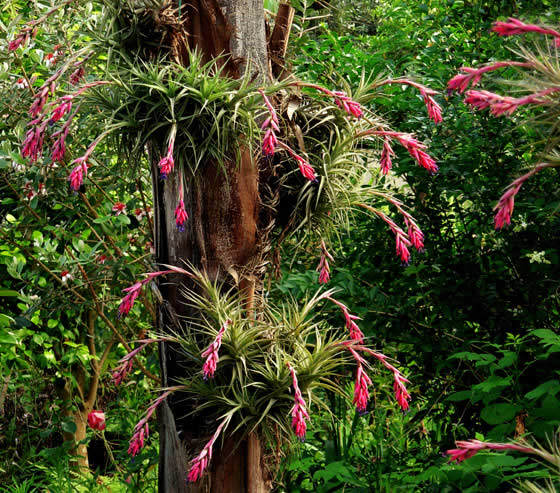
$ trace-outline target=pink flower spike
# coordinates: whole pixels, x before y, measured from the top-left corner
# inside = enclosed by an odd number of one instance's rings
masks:
[[[329,296],[325,296],[325,298],[337,305],[341,310],[345,318],[346,327],[349,331],[350,338],[355,341],[361,344],[364,339],[364,335],[354,320],[361,320],[358,316],[350,314],[348,308],[342,303]]]
[[[48,122],[38,118],[28,123],[31,127],[27,132],[23,143],[21,153],[22,157],[29,159],[30,163],[36,162],[42,153],[43,146],[46,127]]]
[[[497,205],[493,208],[496,212],[494,220],[496,230],[501,229],[506,225],[511,224],[511,217],[514,207],[514,200],[522,185],[532,176],[542,169],[551,166],[547,163],[541,163],[533,168],[532,170],[518,178],[509,185],[504,193],[499,200]]]
[[[526,24],[519,20],[514,18],[509,18],[507,22],[498,21],[494,23],[492,30],[501,36],[509,36],[533,32],[545,35],[550,35],[554,37],[556,46],[560,48],[560,32],[555,30],[532,24]]]
[[[296,436],[303,442],[304,441],[307,427],[306,421],[311,420],[306,408],[306,404],[298,385],[298,382],[295,370],[289,362],[286,362],[292,377],[292,385],[294,389],[294,404],[291,411],[292,417],[292,427]]]
[[[83,78],[85,74],[85,69],[81,66],[80,66],[70,75],[69,80],[70,84],[73,85],[77,85]]]
[[[57,162],[61,162],[63,161],[66,150],[65,140],[69,132],[69,126],[65,126],[63,130],[54,134],[53,133],[53,137],[58,137],[53,145],[51,159],[53,163]]]
[[[314,170],[312,166],[304,159],[297,155],[292,156],[297,160],[301,174],[307,179],[314,182],[317,178]]]
[[[221,346],[222,341],[222,337],[225,331],[229,325],[231,325],[232,321],[228,319],[222,326],[213,342],[209,346],[201,355],[201,356],[206,358],[203,368],[204,379],[213,378],[219,361],[219,350]]]
[[[64,96],[61,100],[62,101],[54,110],[51,116],[50,123],[54,123],[60,120],[66,114],[70,112],[72,107],[72,96]]]
[[[456,90],[460,93],[463,93],[469,86],[474,87],[481,79],[483,74],[489,72],[508,67],[521,67],[528,68],[533,67],[534,64],[527,62],[503,61],[501,62],[497,62],[487,66],[478,68],[461,67],[460,71],[463,72],[458,74],[448,81],[447,87],[449,91]]]
[[[353,402],[356,406],[358,413],[362,415],[367,412],[367,408],[369,397],[368,386],[372,384],[372,381],[363,368],[362,364],[358,362],[358,366],[357,370]]]
[[[325,284],[329,282],[330,278],[330,269],[329,260],[334,261],[333,257],[329,253],[323,240],[321,242],[321,248],[322,252],[319,264],[316,270],[319,271],[319,284]]]
[[[353,100],[342,91],[333,91],[323,90],[328,94],[330,91],[332,96],[335,100],[335,103],[341,108],[349,115],[359,119],[363,116],[363,111],[361,105],[357,102]]]
[[[406,412],[409,408],[409,403],[408,401],[411,397],[406,388],[404,383],[411,383],[407,379],[403,377],[399,371],[395,369],[393,372],[394,380],[394,384],[395,398],[397,402],[400,406],[402,410]]]
[[[139,453],[144,446],[144,441],[149,435],[149,427],[148,422],[158,406],[174,391],[172,390],[168,390],[158,397],[148,408],[145,417],[137,423],[134,429],[134,433],[129,443],[128,454],[133,457]]]
[[[120,364],[115,368],[112,373],[112,378],[113,382],[117,387],[124,380],[131,371],[133,366],[133,361],[137,354],[141,352],[143,348],[144,348],[151,343],[160,341],[160,339],[146,339],[148,340],[138,341],[142,343],[142,344],[132,351],[119,361]]]
[[[161,158],[160,162],[159,162],[158,166],[160,170],[160,176],[162,179],[166,179],[169,174],[173,171],[174,167],[174,161],[173,156],[172,154],[168,154],[167,156]]]
[[[209,441],[198,455],[191,462],[192,465],[187,477],[187,482],[194,483],[200,479],[211,460],[213,451],[213,446],[222,431],[223,428],[227,422],[227,418],[223,421],[222,421]]]
[[[265,132],[262,145],[262,149],[265,156],[271,156],[274,154],[278,141],[275,132],[280,132],[278,117],[276,111],[263,91],[259,89],[258,91],[261,95],[264,101],[266,107],[269,113],[269,117],[265,120],[261,126],[261,129],[266,131]]]
[[[387,79],[380,84],[400,84],[410,86],[418,89],[423,99],[427,109],[429,117],[436,123],[442,122],[442,113],[440,105],[435,100],[433,97],[437,92],[423,85],[407,79]]]
[[[124,289],[123,292],[127,293],[123,298],[119,306],[119,317],[128,315],[133,306],[135,301],[139,294],[146,281],[137,282],[129,287]]]
[[[475,455],[482,450],[511,450],[529,454],[538,454],[538,451],[532,448],[519,445],[512,443],[498,443],[484,442],[477,440],[469,440],[467,441],[456,441],[457,449],[451,449],[446,451],[446,454],[450,456],[449,462],[461,462]]]
[[[274,155],[275,150],[278,140],[272,128],[268,128],[265,133],[263,140],[262,149],[265,156],[270,156]]]
[[[404,220],[408,227],[408,237],[410,241],[416,250],[421,252],[424,248],[424,235],[420,229],[416,224],[416,223],[409,218],[405,216]]]
[[[177,228],[181,232],[185,232],[185,223],[188,218],[189,217],[187,213],[184,205],[184,201],[181,199],[175,211],[175,219]]]
[[[75,191],[75,192],[79,191],[84,179],[87,175],[88,166],[84,159],[85,158],[78,158],[73,162],[78,164],[73,168],[68,178],[70,185],[71,189]]]
[[[392,167],[392,156],[395,156],[395,153],[392,148],[390,144],[391,140],[389,137],[385,137],[384,140],[383,148],[380,160],[380,167],[383,174],[386,175],[388,174]]]

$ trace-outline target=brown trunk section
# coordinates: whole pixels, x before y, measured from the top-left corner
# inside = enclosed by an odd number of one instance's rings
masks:
[[[185,176],[185,205],[190,215],[185,232],[179,232],[175,225],[174,211],[178,201],[178,173],[172,173],[166,181],[159,180],[157,165],[159,153],[153,148],[152,163],[152,177],[154,198],[156,255],[158,262],[181,266],[187,261],[206,272],[212,278],[231,283],[237,276],[242,285],[246,284],[245,277],[252,278],[249,265],[257,251],[259,203],[258,168],[248,151],[242,152],[240,162],[225,163],[225,170],[215,163],[208,163],[200,169],[194,179]],[[264,493],[271,489],[264,480],[261,443],[257,435],[250,433],[246,438],[232,437],[225,439],[222,449],[220,439],[216,443],[209,473],[195,485],[185,484],[189,466],[186,458],[199,452],[214,430],[200,418],[184,418],[188,411],[180,400],[171,397],[159,408],[160,439],[159,491],[167,493],[200,492],[225,493],[243,492]],[[182,3],[183,25],[188,35],[188,44],[200,50],[208,60],[224,53],[232,54],[227,72],[235,77],[247,69],[259,80],[268,79],[269,70],[267,57],[262,0],[195,0]],[[181,302],[180,283],[185,281],[178,278],[161,287],[164,300],[160,307],[159,324],[161,329],[178,327],[180,315],[186,315],[186,308]],[[180,355],[172,345],[160,344],[160,358],[163,386],[173,385],[174,380],[182,375]],[[183,63],[187,62],[185,36],[172,36],[170,45],[175,58]]]

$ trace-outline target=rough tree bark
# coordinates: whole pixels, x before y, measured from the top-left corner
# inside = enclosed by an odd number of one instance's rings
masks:
[[[159,263],[182,266],[186,260],[206,272],[211,278],[231,282],[233,271],[240,275],[240,285],[251,288],[252,276],[250,267],[256,254],[259,236],[259,172],[257,164],[248,152],[242,152],[240,162],[226,162],[226,173],[213,163],[207,163],[192,181],[184,185],[185,204],[190,213],[186,232],[179,232],[175,225],[174,210],[178,201],[178,185],[176,172],[164,181],[158,179],[157,156],[155,151],[152,160],[152,178],[154,199],[156,256]],[[171,397],[159,409],[160,441],[159,491],[169,493],[202,491],[220,493],[245,491],[259,493],[270,490],[263,473],[261,444],[258,436],[252,434],[240,441],[237,437],[226,439],[223,449],[215,448],[210,473],[197,485],[186,485],[188,466],[185,451],[198,452],[208,439],[212,424],[186,417],[185,405]],[[232,56],[226,69],[229,75],[238,76],[248,69],[256,81],[268,79],[270,71],[267,52],[263,0],[182,0],[182,32],[169,43],[174,56],[183,63],[187,63],[185,31],[191,48],[196,46],[208,60],[226,53]],[[177,326],[179,317],[185,314],[185,308],[181,302],[180,285],[184,280],[178,278],[160,287],[164,301],[160,304],[159,323],[161,328]],[[172,385],[175,378],[181,376],[181,355],[172,345],[163,344],[159,347],[163,386]]]

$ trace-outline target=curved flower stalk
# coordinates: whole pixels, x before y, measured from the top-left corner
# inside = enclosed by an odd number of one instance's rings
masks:
[[[387,194],[382,192],[372,191],[372,195],[378,196],[383,198],[396,207],[399,212],[403,217],[407,230],[408,239],[417,251],[423,252],[424,248],[424,235],[411,214],[406,211],[402,202]],[[368,208],[365,204],[360,204],[361,207]]]
[[[351,99],[344,91],[332,91],[316,84],[298,81],[291,84],[292,86],[301,87],[306,87],[314,89],[325,94],[334,99],[335,104],[349,115],[359,119],[363,116],[363,111],[360,103]]]
[[[486,91],[470,90],[466,92],[465,104],[470,105],[479,110],[490,108],[491,113],[495,116],[500,116],[504,115],[511,116],[519,107],[529,105],[543,105],[553,103],[553,101],[545,97],[551,94],[560,91],[560,86],[546,89],[542,91],[519,98],[515,98],[507,96],[502,96]]]
[[[169,389],[163,393],[151,403],[146,412],[146,414],[135,426],[133,435],[129,443],[128,454],[133,457],[136,456],[145,445],[145,441],[149,436],[149,427],[148,422],[151,417],[157,408],[170,394],[179,389],[179,387],[176,387]]]
[[[388,357],[365,346],[351,341],[347,341],[342,343],[351,353],[355,360],[359,363],[365,366],[367,364],[365,360],[358,352],[359,351],[369,354],[381,362],[386,369],[392,372],[394,381],[393,386],[395,394],[395,399],[403,411],[407,411],[409,408],[409,401],[411,397],[405,385],[406,383],[410,383],[395,366],[392,365],[387,361]]]
[[[560,163],[540,163],[527,173],[513,181],[506,189],[506,190],[499,200],[497,205],[494,207],[495,215],[494,221],[495,225],[495,229],[501,229],[505,226],[511,224],[511,216],[513,212],[515,197],[525,182],[526,181],[540,170],[549,167],[553,167],[560,166]]]
[[[173,273],[176,273],[192,276],[188,271],[178,267],[173,267],[168,270],[154,272],[146,274],[147,277],[141,281],[139,281],[129,287],[124,289],[123,292],[127,293],[122,299],[118,309],[119,313],[119,317],[128,315],[133,306],[136,299],[144,286],[155,278],[161,276]]]
[[[430,118],[437,124],[443,122],[441,106],[437,103],[433,97],[434,95],[438,94],[437,91],[431,89],[421,84],[412,81],[408,79],[400,78],[402,79],[387,79],[375,85],[378,86],[396,84],[407,85],[418,89],[423,99]]]
[[[460,67],[460,74],[458,74],[448,81],[447,88],[451,91],[456,90],[460,93],[464,92],[468,89],[469,85],[472,87],[476,86],[481,79],[483,74],[500,69],[510,67],[517,67],[530,68],[534,66],[534,64],[530,62],[502,61],[478,68],[464,67]]]
[[[136,356],[147,346],[155,342],[167,341],[172,340],[167,337],[165,338],[155,338],[139,340],[140,346],[133,350],[120,360],[119,361],[120,364],[113,370],[112,375],[112,379],[113,383],[117,386],[121,384],[131,371],[133,366],[133,361]]]
[[[349,335],[352,340],[362,343],[364,339],[364,335],[355,321],[361,319],[358,316],[350,314],[348,307],[341,302],[335,299],[330,296],[329,292],[328,292],[321,296],[321,298],[326,299],[337,305],[341,310],[344,316],[345,320],[346,327],[349,331]]]
[[[557,30],[533,24],[527,24],[515,18],[509,18],[507,22],[497,21],[493,25],[492,30],[501,36],[509,36],[530,33],[536,33],[544,35],[548,35],[554,37],[554,42],[556,47],[560,47],[560,34]]]
[[[319,264],[316,270],[319,272],[319,284],[327,284],[330,279],[330,269],[329,260],[334,263],[334,259],[327,249],[324,240],[321,240],[321,255],[320,259]]]
[[[187,483],[193,483],[198,481],[201,477],[212,459],[213,447],[215,442],[229,422],[230,417],[226,417],[219,425],[209,441],[202,450],[191,462],[191,466],[187,478]]]
[[[287,362],[288,367],[292,378],[292,386],[294,390],[294,404],[291,411],[292,419],[292,427],[297,437],[303,442],[305,438],[307,427],[306,421],[310,421],[310,417],[307,411],[306,404],[299,387],[295,370],[291,364]]]
[[[286,150],[291,157],[298,163],[299,169],[303,177],[310,181],[314,182],[317,181],[317,176],[312,166],[303,158],[294,152],[289,146],[282,142],[278,141],[276,144]]]
[[[472,439],[467,441],[456,441],[457,449],[451,449],[446,451],[446,454],[450,456],[449,461],[452,462],[461,462],[472,457],[482,450],[510,450],[517,451],[528,454],[535,454],[540,455],[537,450],[533,448],[512,443],[500,443],[484,442]]]
[[[9,51],[15,51],[18,47],[23,46],[32,38],[36,35],[37,27],[50,17],[50,16],[63,7],[75,1],[76,0],[65,0],[47,11],[44,15],[37,19],[29,22],[21,30],[17,37],[9,43],[8,48]]]
[[[218,332],[217,336],[207,349],[201,354],[202,358],[206,358],[203,368],[204,379],[213,378],[219,361],[219,350],[221,346],[222,340],[223,335],[227,328],[231,325],[232,321],[229,319],[224,322],[224,323]]]
[[[433,174],[437,173],[438,167],[435,161],[430,155],[425,152],[427,146],[423,143],[417,140],[413,135],[405,133],[386,130],[377,130],[371,129],[359,132],[356,134],[356,138],[361,138],[371,136],[379,136],[390,140],[395,139],[404,147],[418,164]],[[390,169],[391,165],[383,164],[382,162],[382,168],[384,167]]]

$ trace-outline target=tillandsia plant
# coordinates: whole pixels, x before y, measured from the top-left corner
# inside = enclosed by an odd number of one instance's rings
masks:
[[[506,21],[496,21],[491,29],[500,36],[511,36],[535,33],[541,38],[530,48],[524,45],[512,50],[517,60],[495,62],[479,67],[462,67],[459,73],[448,82],[448,90],[465,94],[464,103],[478,110],[489,110],[495,117],[510,116],[527,107],[538,107],[537,114],[531,120],[542,133],[543,148],[540,152],[541,161],[536,164],[527,172],[510,183],[494,208],[495,213],[494,222],[496,230],[510,224],[514,206],[515,198],[526,181],[541,170],[560,166],[558,121],[560,117],[560,77],[559,60],[560,32],[552,28],[535,24],[530,24],[511,17]],[[511,94],[502,95],[476,88],[486,74],[509,68],[522,72],[520,76],[509,82]]]
[[[434,91],[409,79],[372,77],[354,90],[336,90],[301,81],[285,71],[276,82],[259,56],[241,55],[231,33],[242,38],[246,26],[215,3],[83,1],[63,2],[33,22],[15,28],[9,48],[15,70],[28,84],[17,83],[28,97],[27,126],[17,161],[37,177],[49,176],[76,209],[84,207],[103,225],[91,197],[95,192],[110,200],[111,217],[118,223],[134,205],[102,189],[121,180],[124,186],[134,183],[143,202],[147,200],[141,184],[152,178],[154,222],[148,222],[155,248],[155,262],[150,262],[150,253],[133,261],[141,266],[155,263],[157,267],[126,288],[121,303],[103,304],[97,290],[109,291],[108,284],[125,270],[122,262],[100,288],[78,267],[100,316],[128,352],[111,374],[117,386],[129,375],[143,348],[157,342],[161,353],[163,390],[134,429],[128,452],[135,457],[143,448],[149,433],[149,419],[161,411],[163,427],[160,473],[163,482],[179,477],[192,483],[202,477],[218,447],[232,441],[250,448],[262,438],[267,446],[289,436],[288,414],[295,437],[303,440],[317,405],[326,408],[320,390],[342,392],[338,383],[349,364],[357,368],[353,399],[359,414],[367,411],[372,382],[369,376],[371,357],[392,374],[396,401],[402,410],[409,409],[408,381],[384,354],[371,350],[354,314],[329,291],[320,291],[304,302],[288,301],[276,307],[267,299],[264,281],[283,241],[290,237],[302,249],[309,241],[320,245],[319,282],[327,284],[335,257],[330,239],[346,231],[357,211],[383,220],[394,237],[397,257],[405,265],[411,260],[411,249],[423,250],[424,234],[404,204],[392,196],[386,176],[394,165],[394,146],[402,146],[428,174],[439,170],[426,145],[410,134],[397,131],[366,105],[387,84],[401,84],[419,91],[431,119],[437,124],[443,117]],[[38,77],[28,77],[25,69],[35,33],[65,20],[69,9],[86,9],[94,14],[84,28],[69,29],[63,44],[59,38]],[[141,338],[133,351],[114,324],[126,324],[138,297],[147,299],[144,287],[150,284],[156,297],[157,313],[152,312],[158,337]],[[340,309],[345,329],[332,328],[311,313],[318,305],[329,303]],[[163,450],[178,442],[178,428],[193,459],[187,468],[182,452]],[[68,271],[59,281],[68,286],[73,275]],[[212,31],[210,39],[201,35],[201,25]],[[289,6],[278,9],[278,26]],[[114,255],[125,255],[113,245]],[[231,458],[229,453],[215,468]],[[114,317],[105,314],[111,305]]]

